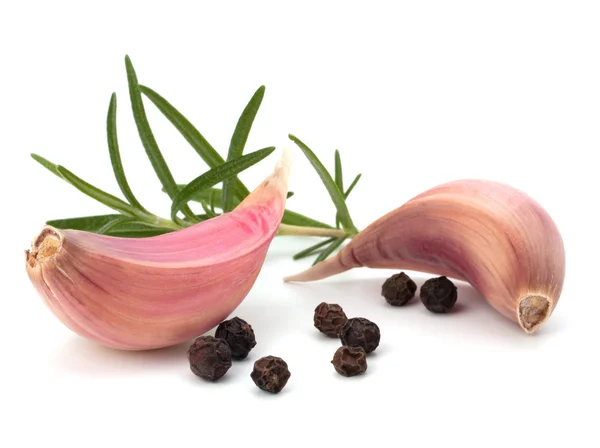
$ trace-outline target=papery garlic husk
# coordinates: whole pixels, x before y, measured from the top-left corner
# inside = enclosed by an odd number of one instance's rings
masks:
[[[565,273],[565,251],[559,230],[547,212],[535,201],[524,193],[504,184],[483,180],[460,180],[440,185],[415,197],[402,206],[380,218],[361,232],[336,255],[299,274],[287,277],[285,281],[312,281],[322,279],[358,267],[411,270],[446,276],[469,282],[500,314],[518,323],[526,333],[534,333],[549,318],[556,306],[562,291]]]
[[[271,175],[266,179],[233,211],[175,232],[143,239],[113,237],[75,230],[60,230],[47,225],[33,242],[31,250],[27,252],[27,271],[32,282],[53,313],[75,333],[109,347],[136,350],[160,348],[174,345],[201,335],[225,319],[241,302],[251,289],[264,262],[268,249],[284,213],[291,154],[286,149]]]

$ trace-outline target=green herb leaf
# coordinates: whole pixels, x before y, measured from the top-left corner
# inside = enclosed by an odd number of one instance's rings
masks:
[[[118,184],[124,196],[129,202],[133,206],[144,212],[147,212],[134,195],[129,185],[123,169],[118,143],[116,122],[117,106],[117,101],[116,94],[112,93],[107,116],[107,140],[111,162],[114,174]]]
[[[61,166],[57,166],[56,168],[60,176],[70,183],[76,188],[83,193],[103,204],[128,216],[137,216],[136,209],[129,204],[114,196],[86,182],[67,169]]]
[[[201,203],[202,201],[209,202],[214,195],[214,204],[215,208],[222,209],[222,204],[221,200],[222,196],[222,190],[219,188],[212,188],[196,192],[191,198],[190,196],[190,201]],[[187,186],[184,184],[179,184],[178,186],[180,190],[181,190]]]
[[[129,56],[125,57],[127,75],[132,109],[136,125],[140,138],[155,172],[170,198],[173,199],[179,191],[174,179],[167,165],[155,139],[147,119],[135,71]],[[187,218],[195,219],[193,213],[186,204],[181,210]]]
[[[33,154],[30,154],[33,159],[51,172],[57,176],[62,178],[58,171],[58,165],[55,164],[40,156],[36,154],[32,153]]]
[[[224,160],[190,121],[184,116],[164,98],[153,90],[140,84],[138,88],[158,109],[174,126],[210,168],[215,168],[225,162]],[[238,179],[234,182],[236,195],[240,201],[249,194],[249,191],[242,182]]]
[[[123,216],[119,217],[114,219],[115,220],[110,221],[100,228],[97,232],[99,234],[107,234],[109,231],[123,223],[132,221],[136,221],[132,218],[127,218]]]
[[[215,203],[216,199],[215,197],[215,193],[214,189],[211,189],[210,192],[210,204],[211,212],[214,214],[216,214],[215,209]]]
[[[47,221],[46,224],[59,229],[66,229],[81,230],[93,232],[97,232],[101,228],[108,223],[122,216],[118,214],[109,214],[105,215],[101,215],[51,220]]]
[[[335,152],[335,182],[338,187],[340,192],[344,192],[343,181],[343,175],[341,161],[341,157],[338,149]]]
[[[182,190],[176,196],[173,200],[171,211],[172,219],[177,213],[190,199],[194,195],[199,191],[208,189],[227,178],[231,177],[246,169],[262,160],[272,153],[276,149],[273,147],[269,147],[251,153],[234,160],[226,162],[203,174],[192,181]]]
[[[292,225],[302,226],[309,227],[315,227],[332,229],[333,227],[329,225],[297,213],[290,210],[285,210],[282,220],[282,223]]]
[[[290,197],[294,196],[294,192],[292,191],[288,191],[286,198],[287,199],[292,198]]]
[[[355,226],[350,216],[348,209],[346,205],[344,196],[332,178],[330,174],[311,149],[294,135],[290,134],[289,137],[303,152],[318,174],[326,188],[337,210],[340,221],[345,230],[353,234],[357,234],[358,230]]]
[[[205,213],[209,218],[209,219],[213,218],[217,216],[215,212],[214,212],[206,201],[202,201],[201,204],[202,207],[205,212]]]
[[[112,195],[86,182],[67,169],[59,165],[54,164],[46,159],[35,154],[31,154],[32,158],[59,177],[66,181],[85,194],[109,207],[129,216],[136,216],[136,211],[131,205]]]
[[[144,238],[156,236],[172,232],[174,229],[158,228],[137,223],[123,223],[112,229],[107,232],[106,235],[127,238]]]
[[[344,190],[343,185],[343,176],[341,163],[341,159],[340,155],[339,150],[335,150],[335,168],[334,172],[335,178],[335,182],[341,192],[345,191]],[[340,222],[339,217],[339,213],[336,213],[336,228],[339,228]]]
[[[363,174],[358,174],[353,181],[349,187],[344,194],[344,198],[347,199],[354,188],[360,179],[362,175]]]
[[[330,238],[328,239],[320,242],[294,255],[293,258],[294,260],[298,260],[312,255],[318,251],[319,249],[332,243],[336,238]]]
[[[101,233],[102,228],[105,227],[105,234],[110,236],[129,237],[139,238],[158,235],[171,232],[174,229],[155,227],[148,224],[126,218],[122,215],[116,214],[108,214],[106,215],[101,215],[72,218],[50,220],[45,223],[49,225],[61,229],[67,229],[87,231],[97,233]],[[115,223],[117,221],[115,225],[107,229],[107,225]]]
[[[263,99],[265,91],[265,86],[261,86],[252,97],[240,116],[231,139],[227,159],[227,161],[232,161],[242,156],[248,137],[250,131],[259,108]],[[235,176],[223,181],[222,201],[223,205],[223,212],[230,212],[235,206],[234,188],[237,180]]]
[[[323,250],[315,260],[313,263],[313,266],[318,263],[325,260],[327,258],[338,248],[339,248],[344,241],[348,236],[347,235],[335,239],[331,244],[330,246]]]

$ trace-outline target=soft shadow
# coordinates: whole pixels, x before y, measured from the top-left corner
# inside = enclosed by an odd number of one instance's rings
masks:
[[[227,371],[225,375],[217,380],[213,381],[208,380],[197,376],[188,368],[179,373],[181,378],[187,383],[194,387],[219,387],[225,385],[229,385],[237,381],[235,377],[238,376],[233,374],[232,369],[234,369],[235,365],[231,365],[233,366]]]
[[[159,349],[143,351],[127,351],[107,348],[95,343],[79,337],[74,336],[70,338],[51,355],[50,362],[67,373],[86,376],[100,376],[105,377],[112,376],[137,375],[141,373],[173,371],[189,369],[187,358],[187,350],[191,342],[182,343],[175,346]]]

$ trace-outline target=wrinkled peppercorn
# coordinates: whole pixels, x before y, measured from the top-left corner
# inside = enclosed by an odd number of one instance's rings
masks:
[[[191,369],[194,374],[204,379],[212,381],[218,380],[228,371],[231,366],[231,350],[228,344],[224,340],[210,336],[202,336],[195,339],[195,340],[189,348],[187,354]]]
[[[262,390],[272,393],[279,393],[286,385],[291,375],[286,362],[281,358],[273,356],[267,356],[259,359],[255,362],[251,377],[255,384]]]
[[[382,286],[381,294],[391,306],[402,306],[407,304],[414,296],[417,289],[416,283],[407,275],[403,272],[393,275],[384,282]]]
[[[366,351],[361,347],[355,347],[341,346],[335,353],[332,361],[331,361],[336,371],[343,376],[350,377],[363,373],[367,370]]]
[[[420,297],[422,302],[428,310],[434,313],[446,313],[453,307],[457,299],[457,288],[446,276],[428,279],[422,286],[420,292]]]
[[[379,328],[376,324],[365,318],[350,318],[344,325],[340,331],[340,338],[343,345],[354,347],[362,347],[367,354],[372,352],[378,347],[380,340],[380,332]]]
[[[217,328],[215,335],[218,338],[224,339],[230,347],[232,354],[232,358],[238,360],[245,359],[256,344],[255,335],[251,326],[244,320],[238,317],[234,317],[221,323]]]
[[[316,307],[314,314],[314,326],[321,332],[330,337],[338,337],[339,331],[348,319],[342,308],[336,304],[328,304],[324,302]]]

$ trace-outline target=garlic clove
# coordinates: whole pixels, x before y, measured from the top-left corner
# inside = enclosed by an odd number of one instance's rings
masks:
[[[77,334],[110,347],[135,350],[159,348],[177,344],[205,333],[227,317],[247,295],[260,271],[270,244],[277,231],[285,206],[291,154],[285,150],[273,173],[266,179],[233,211],[176,232],[143,239],[120,238],[73,230],[61,230],[46,226],[26,253],[26,268],[32,283],[56,317]]]
[[[528,334],[536,332],[552,313],[561,294],[565,272],[565,256],[563,242],[557,227],[548,214],[539,204],[522,192],[501,183],[482,180],[461,180],[443,184],[426,191],[369,225],[335,256],[318,264],[304,272],[285,278],[285,281],[312,281],[322,279],[358,267],[413,270],[450,277],[469,282],[497,311],[518,324]]]

